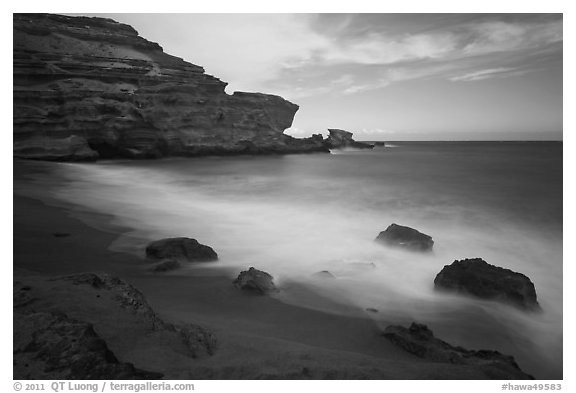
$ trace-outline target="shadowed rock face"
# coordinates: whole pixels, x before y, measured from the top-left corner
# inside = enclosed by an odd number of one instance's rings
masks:
[[[487,350],[468,350],[461,347],[453,346],[439,339],[434,337],[433,332],[425,325],[416,323],[412,323],[409,328],[393,325],[387,327],[382,335],[396,345],[417,356],[434,362],[469,365],[478,366],[489,379],[534,379],[533,377],[523,372],[519,367],[512,356],[502,354],[497,351]]]
[[[328,150],[314,138],[298,139],[282,134],[291,124],[298,107],[280,97],[266,94],[237,92],[231,95],[225,94],[226,83],[204,72],[203,68],[165,53],[159,45],[141,38],[132,27],[105,18],[74,17],[46,14],[13,14],[14,42],[14,115],[14,155],[23,158],[50,160],[89,160],[118,157],[137,158],[152,158],[164,156],[190,156],[216,154],[279,154]]]
[[[174,259],[190,262],[205,262],[214,261],[218,259],[217,253],[210,247],[199,243],[196,239],[192,239],[183,237],[177,238],[167,238],[152,242],[146,248],[146,257],[153,260],[170,259]]]
[[[277,289],[273,281],[273,277],[269,274],[263,271],[258,270],[252,267],[250,267],[248,271],[242,271],[233,283],[237,288],[255,293],[256,294],[263,295],[272,292],[276,292]]]
[[[534,285],[528,277],[523,274],[489,264],[480,258],[453,261],[452,265],[446,265],[435,278],[434,283],[436,289],[449,290],[464,293],[485,299],[500,301],[514,305],[525,310],[540,310]]]
[[[433,247],[434,242],[430,236],[422,233],[412,228],[398,225],[396,224],[391,224],[387,229],[379,234],[375,240],[378,242],[391,246],[398,247],[414,251],[431,251]]]
[[[328,129],[329,135],[325,142],[326,146],[333,149],[353,148],[358,149],[371,149],[375,146],[369,144],[355,141],[352,137],[353,133],[344,130],[336,129]]]

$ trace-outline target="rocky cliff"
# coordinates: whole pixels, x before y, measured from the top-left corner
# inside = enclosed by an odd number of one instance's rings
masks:
[[[89,160],[114,157],[151,158],[166,156],[189,156],[213,154],[253,154],[328,151],[321,138],[296,139],[283,133],[291,125],[298,106],[274,95],[238,92],[230,95],[225,92],[226,83],[204,72],[203,68],[163,52],[160,46],[141,37],[132,27],[105,18],[75,17],[47,14],[13,14],[14,44],[13,49],[14,97],[14,155],[18,157],[51,160]]]

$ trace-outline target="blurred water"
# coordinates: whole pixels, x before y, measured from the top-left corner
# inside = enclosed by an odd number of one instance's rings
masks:
[[[321,295],[362,309],[375,308],[379,313],[366,312],[379,323],[418,321],[428,323],[439,338],[470,348],[496,349],[515,356],[522,368],[540,378],[562,378],[562,143],[396,143],[394,147],[329,155],[179,159],[152,161],[119,161],[90,164],[65,164],[58,166],[66,181],[50,191],[56,197],[86,208],[114,215],[118,223],[134,229],[113,243],[116,250],[140,254],[149,240],[172,236],[189,236],[213,247],[221,257],[217,266],[235,267],[237,271],[252,266],[270,272],[284,289],[279,299],[307,307],[322,308],[322,303],[300,295],[290,283],[299,282]],[[459,258],[481,257],[489,263],[524,273],[534,282],[543,314],[526,314],[505,305],[434,292],[433,279],[443,266]],[[391,223],[410,226],[432,236],[435,242],[433,255],[412,254],[375,244],[372,240]],[[313,273],[327,269],[337,277],[333,280],[314,277]],[[177,274],[194,274],[191,268]]]

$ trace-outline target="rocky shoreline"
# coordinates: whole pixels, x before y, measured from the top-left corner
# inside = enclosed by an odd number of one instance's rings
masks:
[[[98,231],[67,215],[67,208],[34,203],[15,194],[14,324],[21,327],[15,336],[15,378],[100,378],[117,376],[125,378],[208,379],[484,379],[496,377],[473,364],[444,363],[416,356],[394,343],[382,339],[384,328],[376,325],[369,315],[379,310],[358,311],[358,317],[345,317],[285,304],[275,299],[275,294],[286,289],[273,283],[273,277],[255,269],[217,273],[212,267],[204,273],[200,267],[219,262],[189,262],[190,251],[207,251],[194,242],[189,248],[180,248],[168,242],[171,256],[183,264],[193,263],[200,268],[191,277],[148,272],[151,260],[110,252],[105,247],[117,235]],[[65,354],[62,347],[94,365],[93,370],[103,370],[100,374],[88,374],[87,369],[56,360]],[[513,371],[508,378],[523,378],[522,373]],[[35,337],[50,337],[41,346]],[[89,339],[76,342],[78,334]],[[19,176],[14,181],[21,183],[27,181]],[[399,322],[390,320],[387,326]]]

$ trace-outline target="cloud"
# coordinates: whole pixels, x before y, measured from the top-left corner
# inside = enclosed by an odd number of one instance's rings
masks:
[[[481,70],[449,78],[452,82],[465,82],[478,81],[493,78],[498,78],[521,75],[526,73],[526,70],[521,70],[514,68],[507,68],[503,67],[501,68],[497,68]]]
[[[332,15],[288,14],[174,14],[170,15],[126,14],[114,17],[135,26],[143,36],[155,41],[162,42],[167,52],[181,56],[187,61],[204,66],[208,74],[216,75],[229,84],[227,91],[258,91],[281,95],[290,99],[331,94],[352,95],[386,87],[394,83],[423,78],[439,78],[455,81],[480,81],[491,77],[516,76],[521,72],[503,69],[526,68],[527,59],[537,53],[547,50],[546,57],[561,56],[561,45],[553,47],[562,40],[562,15],[543,16],[539,15],[476,15],[376,14]]]
[[[352,42],[334,42],[318,51],[323,63],[328,64],[346,63],[363,64],[392,64],[400,62],[427,59],[437,59],[445,56],[454,50],[457,43],[456,37],[449,33],[426,35],[427,34],[410,35],[397,38],[392,38],[376,33],[371,33]]]
[[[462,56],[470,55],[474,56],[502,52],[523,50],[545,46],[553,43],[562,41],[562,20],[555,20],[537,23],[510,23],[499,21],[493,21],[471,24],[468,29],[472,39],[462,50]]]

